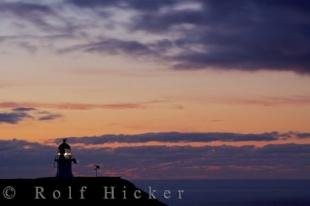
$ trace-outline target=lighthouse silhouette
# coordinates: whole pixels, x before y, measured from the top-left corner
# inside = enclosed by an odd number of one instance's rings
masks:
[[[56,177],[59,178],[64,179],[68,179],[73,177],[72,170],[72,163],[76,163],[76,160],[71,153],[71,148],[69,144],[67,144],[67,140],[65,139],[64,138],[62,144],[59,145],[57,154],[55,158],[55,162],[57,163],[57,172]]]

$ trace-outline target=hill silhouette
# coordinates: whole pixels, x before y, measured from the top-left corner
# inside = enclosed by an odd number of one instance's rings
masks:
[[[47,202],[68,203],[83,203],[94,202],[107,205],[139,205],[163,206],[166,205],[153,198],[151,194],[143,191],[130,182],[119,177],[75,177],[68,179],[62,179],[54,177],[47,178],[27,179],[0,179],[0,190],[2,194],[0,196],[0,202],[8,202],[21,201],[24,203]],[[114,189],[114,194],[111,193]]]

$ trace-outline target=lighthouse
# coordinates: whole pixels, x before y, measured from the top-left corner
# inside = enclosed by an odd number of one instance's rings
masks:
[[[59,145],[57,154],[55,158],[55,162],[57,163],[57,172],[56,177],[59,178],[64,179],[68,179],[73,177],[72,170],[72,163],[76,163],[76,160],[71,153],[71,148],[69,144],[68,145],[65,138],[62,143],[62,144]]]

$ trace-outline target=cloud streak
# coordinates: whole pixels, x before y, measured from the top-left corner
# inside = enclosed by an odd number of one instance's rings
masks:
[[[151,105],[156,104],[164,103],[167,101],[165,100],[149,100],[151,101],[135,102],[113,103],[102,104],[82,103],[51,103],[29,102],[0,102],[0,108],[6,108],[25,107],[46,108],[50,109],[54,109],[75,110],[80,110],[101,109],[116,110],[137,109],[144,109]]]
[[[39,115],[37,119],[40,121],[49,121],[54,120],[60,118],[64,117],[63,116],[63,115],[57,113],[45,112],[41,113],[43,112],[39,113]]]
[[[211,102],[231,104],[250,106],[268,106],[272,107],[277,106],[287,106],[291,105],[296,106],[310,106],[310,96],[302,95],[296,95],[294,96],[265,96],[258,98],[243,98],[227,97],[221,98],[213,97]]]
[[[27,119],[32,118],[32,116],[25,112],[15,111],[11,111],[13,112],[0,112],[0,124],[3,123],[12,124],[16,124],[22,121]]]
[[[0,113],[0,124],[2,123],[13,124],[17,124],[23,121],[30,119],[30,120],[43,121],[48,121],[57,119],[62,117],[63,116],[59,114],[46,111],[37,110],[36,108],[30,107],[16,107],[11,109],[11,111],[1,112]]]

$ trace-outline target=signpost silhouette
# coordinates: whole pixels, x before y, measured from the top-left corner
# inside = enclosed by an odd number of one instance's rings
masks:
[[[95,174],[96,172],[96,177],[98,177],[98,170],[100,170],[100,165],[95,164],[94,166]]]

